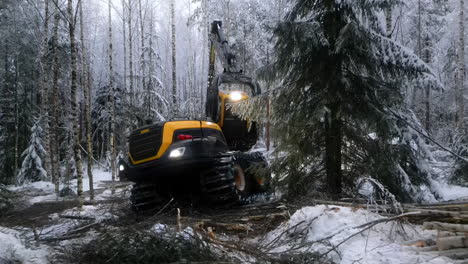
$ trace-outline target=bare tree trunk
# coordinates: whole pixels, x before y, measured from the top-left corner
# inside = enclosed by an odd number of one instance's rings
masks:
[[[89,62],[86,46],[84,40],[84,23],[82,1],[80,1],[79,4],[80,28],[80,39],[82,52],[81,56],[81,86],[84,93],[84,109],[85,125],[87,148],[87,173],[89,182],[90,200],[94,200],[94,188],[93,184],[92,163],[93,165],[92,154],[93,154],[91,133],[91,102],[90,98],[91,96],[90,91]]]
[[[430,86],[427,86],[425,90],[425,127],[428,132],[430,131],[431,127],[431,101],[430,103],[431,97],[431,90]],[[424,47],[424,61],[428,64],[430,64],[432,59],[431,56],[431,49],[430,51],[431,45],[429,36],[425,36]]]
[[[123,52],[124,68],[123,79],[124,91],[126,94],[127,90],[127,47],[126,43],[127,39],[126,30],[126,20],[125,16],[126,2],[125,0],[122,0],[122,5],[123,9],[122,16],[122,22],[123,28],[122,26],[123,34]]]
[[[459,61],[458,70],[458,76],[459,80],[458,84],[457,103],[458,107],[457,120],[457,125],[459,129],[464,128],[464,113],[465,109],[464,100],[464,90],[465,68],[465,45],[464,36],[465,32],[464,27],[464,0],[460,0],[459,26],[459,50],[458,57]]]
[[[112,15],[111,11],[112,9],[111,0],[108,0],[108,20],[109,26],[108,30],[109,44],[108,52],[109,66],[109,87],[111,95],[110,97],[111,109],[111,123],[110,140],[111,162],[111,167],[112,183],[114,183],[116,176],[116,171],[115,167],[116,163],[116,158],[115,135],[115,93],[114,84],[113,61],[113,56],[112,33]],[[114,188],[114,184],[112,184],[112,194],[115,190]]]
[[[416,53],[421,59],[422,55],[422,42],[421,35],[422,31],[421,20],[421,0],[418,0],[418,12],[417,31],[417,48]],[[413,109],[417,108],[416,107],[416,104],[417,92],[416,88],[413,88],[412,95],[411,104]]]
[[[78,115],[79,110],[78,106],[77,67],[77,54],[75,34],[75,27],[76,22],[73,9],[73,0],[68,0],[67,10],[68,16],[69,36],[70,40],[71,58],[71,106],[73,130],[73,144],[77,175],[77,193],[79,197],[82,197],[83,189],[83,182],[81,152],[80,146],[79,135],[80,129],[78,125],[79,124]]]
[[[177,77],[176,70],[177,72],[176,63],[176,37],[175,16],[175,0],[171,0],[171,25],[172,47],[172,100],[173,105],[172,108],[173,116],[176,116],[178,112],[177,105]]]
[[[140,59],[141,75],[142,85],[143,91],[147,91],[148,87],[146,87],[146,82],[145,77],[146,79],[146,74],[145,67],[146,69],[145,54],[145,43],[144,38],[145,40],[144,31],[144,26],[143,13],[142,9],[141,0],[138,0],[139,10],[140,29],[141,45]],[[148,102],[147,101],[148,107],[150,107]]]
[[[155,65],[153,50],[153,41],[154,27],[153,29],[154,21],[154,12],[153,8],[151,8],[150,19],[150,27],[149,48],[149,77],[148,90],[154,89],[154,85],[155,85],[153,78],[154,75],[155,77]],[[152,98],[151,94],[148,94],[148,111],[149,117],[153,117],[151,106],[153,105]],[[153,107],[157,107],[156,105]],[[159,107],[158,110],[159,112]]]
[[[19,101],[18,90],[19,68],[18,59],[18,55],[16,52],[14,61],[15,65],[15,77],[14,81],[15,85],[14,91],[15,101],[14,107],[15,111],[15,145],[14,149],[15,153],[14,161],[15,171],[15,175],[19,174],[18,173],[19,165],[19,134]]]
[[[130,105],[131,111],[133,111],[134,101],[134,96],[133,75],[133,46],[132,23],[132,0],[129,0],[128,5],[129,12],[128,16],[129,16],[128,20],[128,24],[129,50],[129,55],[130,85]]]
[[[48,52],[49,30],[49,0],[44,0],[44,7],[45,8],[44,15],[44,25],[43,23],[44,31],[43,36],[41,65],[42,67],[42,77],[41,102],[40,114],[43,119],[42,121],[44,132],[44,142],[46,142],[45,146],[44,146],[47,154],[45,158],[45,169],[50,176],[52,173],[51,164],[51,157],[52,155],[49,142],[50,132],[50,124],[49,101],[49,73],[50,69],[48,61]],[[52,179],[54,176],[52,175]]]
[[[58,166],[59,161],[58,140],[58,124],[59,116],[57,104],[58,90],[59,69],[58,44],[58,31],[60,19],[60,15],[57,7],[54,15],[53,40],[53,74],[52,89],[50,93],[51,117],[51,126],[49,140],[49,147],[51,151],[52,173],[52,180],[55,186],[55,191],[57,195],[59,192],[60,178]]]

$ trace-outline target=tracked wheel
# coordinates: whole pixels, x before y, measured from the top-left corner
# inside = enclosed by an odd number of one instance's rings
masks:
[[[131,195],[130,197],[132,205],[132,209],[137,212],[146,212],[151,211],[157,209],[160,204],[161,206],[162,200],[157,193],[156,185],[152,184],[144,183],[136,183],[133,187],[131,191]]]
[[[217,158],[213,167],[201,173],[200,178],[200,183],[203,199],[208,203],[216,205],[227,205],[234,204],[240,201],[239,191],[237,190],[234,176],[235,174],[232,154],[223,154]]]

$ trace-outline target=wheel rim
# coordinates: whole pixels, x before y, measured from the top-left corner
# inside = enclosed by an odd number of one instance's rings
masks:
[[[245,177],[243,170],[240,166],[241,165],[235,164],[237,165],[234,165],[235,176],[235,180],[236,188],[240,191],[244,191],[246,186]]]

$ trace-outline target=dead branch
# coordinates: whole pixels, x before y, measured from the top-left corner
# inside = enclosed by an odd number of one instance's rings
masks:
[[[94,219],[96,218],[87,216],[71,215],[59,215],[60,218],[70,219],[79,220],[96,220]]]
[[[77,238],[82,237],[83,234],[73,234],[75,235],[70,235],[58,237],[43,238],[38,241],[49,242],[61,241],[66,240],[73,239]]]

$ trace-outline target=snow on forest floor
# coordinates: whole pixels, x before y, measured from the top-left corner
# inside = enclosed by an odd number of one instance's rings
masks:
[[[8,189],[15,192],[20,193],[28,198],[28,204],[30,205],[41,202],[52,201],[56,201],[57,197],[54,190],[54,185],[52,182],[44,181],[39,181],[25,184],[20,186],[8,186]],[[110,172],[104,170],[96,167],[93,171],[93,185],[96,195],[95,199],[98,200],[106,199],[111,193],[110,187],[112,179]],[[89,183],[89,179],[85,173],[83,180],[83,190],[85,193],[85,200],[89,200],[89,197],[86,192],[89,192],[90,187]],[[69,185],[72,190],[76,193],[77,187],[77,179],[71,180]],[[120,192],[124,190],[118,188],[115,192]],[[61,189],[65,186],[63,185],[59,188]]]
[[[379,224],[370,229],[360,233],[363,228],[356,228],[359,226],[375,220],[383,219],[384,217],[366,210],[335,206],[318,205],[313,207],[305,207],[295,212],[288,221],[258,240],[259,244],[267,248],[269,252],[279,254],[283,252],[294,251],[304,252],[305,251],[328,255],[334,263],[348,264],[357,263],[377,264],[382,263],[402,264],[411,263],[428,263],[432,264],[457,263],[456,261],[443,257],[435,256],[429,253],[417,252],[414,247],[407,245],[420,239],[435,239],[436,231],[423,231],[420,226],[391,222]]]
[[[318,205],[309,207],[297,208],[290,207],[292,217],[278,226],[274,225],[270,229],[244,234],[219,234],[225,239],[233,241],[245,240],[249,244],[273,255],[288,252],[323,254],[327,253],[333,262],[346,264],[357,263],[379,264],[388,263],[396,264],[425,263],[433,264],[458,263],[457,261],[423,252],[419,252],[413,247],[408,245],[417,240],[426,240],[435,239],[436,234],[431,231],[423,231],[420,226],[393,222],[381,223],[361,233],[357,234],[361,229],[356,227],[374,220],[383,219],[380,215],[361,209],[342,207],[330,205]],[[116,202],[93,205],[84,205],[80,209],[74,204],[48,206],[47,203],[59,200],[65,202],[70,200],[56,197],[53,184],[49,182],[38,182],[17,186],[8,186],[9,189],[19,194],[21,200],[16,213],[9,218],[0,218],[0,263],[11,260],[21,263],[50,263],[50,257],[56,254],[57,248],[65,247],[70,243],[88,243],[98,235],[98,226],[120,225],[124,217],[132,226],[139,220],[131,219],[128,200],[130,184],[119,183],[112,195],[111,173],[98,169],[94,169],[94,186],[97,200],[101,202],[119,198],[126,202]],[[436,153],[434,162],[430,164],[434,181],[433,186],[439,190],[442,201],[468,200],[468,188],[448,184],[447,179],[452,169],[452,161],[444,159],[444,153]],[[153,223],[147,230],[157,232],[161,230],[151,230],[151,226],[155,227],[168,226],[176,230],[172,214],[169,218],[150,218]],[[207,216],[189,215],[185,210],[185,215],[192,218],[191,222],[187,220],[183,229],[196,230],[194,223]],[[88,197],[89,183],[86,176],[83,182],[85,196]],[[242,261],[251,261],[253,257],[240,254],[236,257]],[[70,187],[76,192],[76,180],[71,180]],[[60,238],[71,236],[70,238],[62,241]],[[264,222],[263,226],[272,225]],[[241,211],[245,209],[235,209]]]

